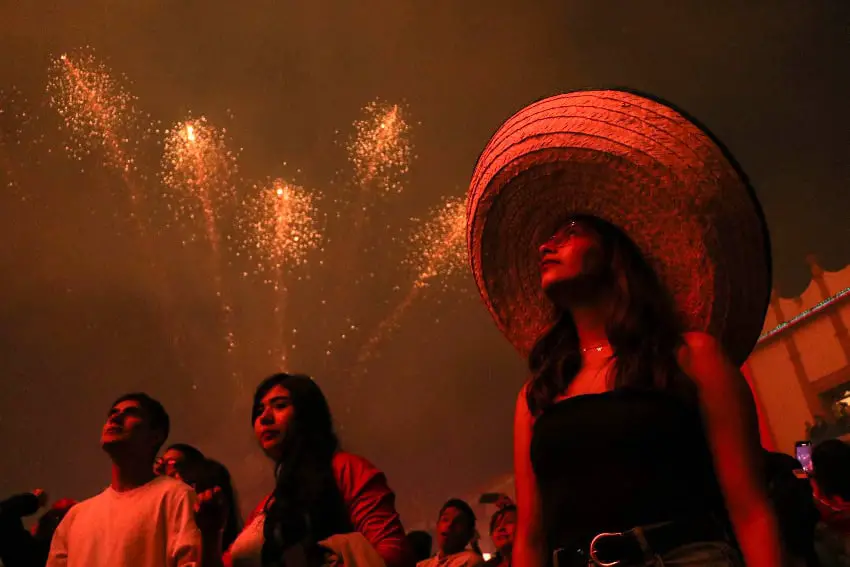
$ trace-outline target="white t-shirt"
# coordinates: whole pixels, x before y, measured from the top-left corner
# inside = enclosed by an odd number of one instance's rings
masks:
[[[201,536],[194,520],[194,490],[183,482],[164,476],[159,476],[142,486],[125,492],[117,492],[110,487],[98,495],[73,506],[58,527],[52,541],[47,567],[197,567],[200,558]]]
[[[482,556],[470,550],[466,550],[450,555],[442,555],[439,553],[435,556],[417,563],[417,567],[482,567],[485,562]]]
[[[264,534],[265,514],[259,512],[248,526],[247,524],[243,530],[232,543],[229,550],[231,554],[232,567],[261,567],[262,563],[262,549],[264,542]]]

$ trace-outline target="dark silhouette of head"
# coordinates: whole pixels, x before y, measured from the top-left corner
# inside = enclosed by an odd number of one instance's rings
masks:
[[[802,469],[801,463],[789,455],[764,450],[764,468],[768,497],[772,504],[776,515],[781,537],[787,552],[802,560],[806,561],[815,556],[815,530],[820,517],[813,496],[812,486],[807,478],[798,478],[794,472]],[[816,563],[806,562],[808,566]]]
[[[838,496],[850,503],[850,446],[839,439],[830,439],[820,443],[813,449],[811,457],[814,477],[822,493],[826,496],[832,498]]]

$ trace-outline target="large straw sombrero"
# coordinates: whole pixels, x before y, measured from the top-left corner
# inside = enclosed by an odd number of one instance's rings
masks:
[[[479,292],[501,331],[521,353],[527,354],[540,334],[553,322],[554,310],[541,291],[537,249],[569,216],[592,215],[619,227],[637,244],[671,292],[687,329],[707,331],[719,339],[734,362],[743,363],[756,343],[762,328],[771,290],[771,263],[769,237],[760,205],[740,168],[711,134],[668,104],[624,90],[587,90],[555,96],[531,104],[507,120],[487,144],[476,165],[467,199],[467,237],[471,264]]]

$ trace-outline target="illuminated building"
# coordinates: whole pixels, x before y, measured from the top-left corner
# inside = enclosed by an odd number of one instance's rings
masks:
[[[850,336],[847,331],[850,321],[850,267],[837,272],[825,272],[812,257],[808,257],[812,278],[808,287],[799,297],[786,299],[774,293],[766,318],[762,336],[744,368],[751,380],[765,425],[762,429],[763,443],[781,452],[793,455],[796,441],[808,438],[808,427],[822,416],[821,438],[850,434],[850,416],[848,410],[850,391]]]

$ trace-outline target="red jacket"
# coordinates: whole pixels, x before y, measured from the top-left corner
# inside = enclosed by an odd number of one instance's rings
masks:
[[[408,545],[400,518],[395,508],[395,495],[389,487],[385,475],[367,460],[351,453],[338,452],[333,456],[332,465],[339,490],[348,509],[352,526],[368,540],[385,562],[386,567],[414,567],[415,559]],[[268,495],[247,518],[246,526],[250,526],[258,514],[262,513],[265,504],[272,495]],[[225,565],[231,565],[229,553],[225,553]]]

